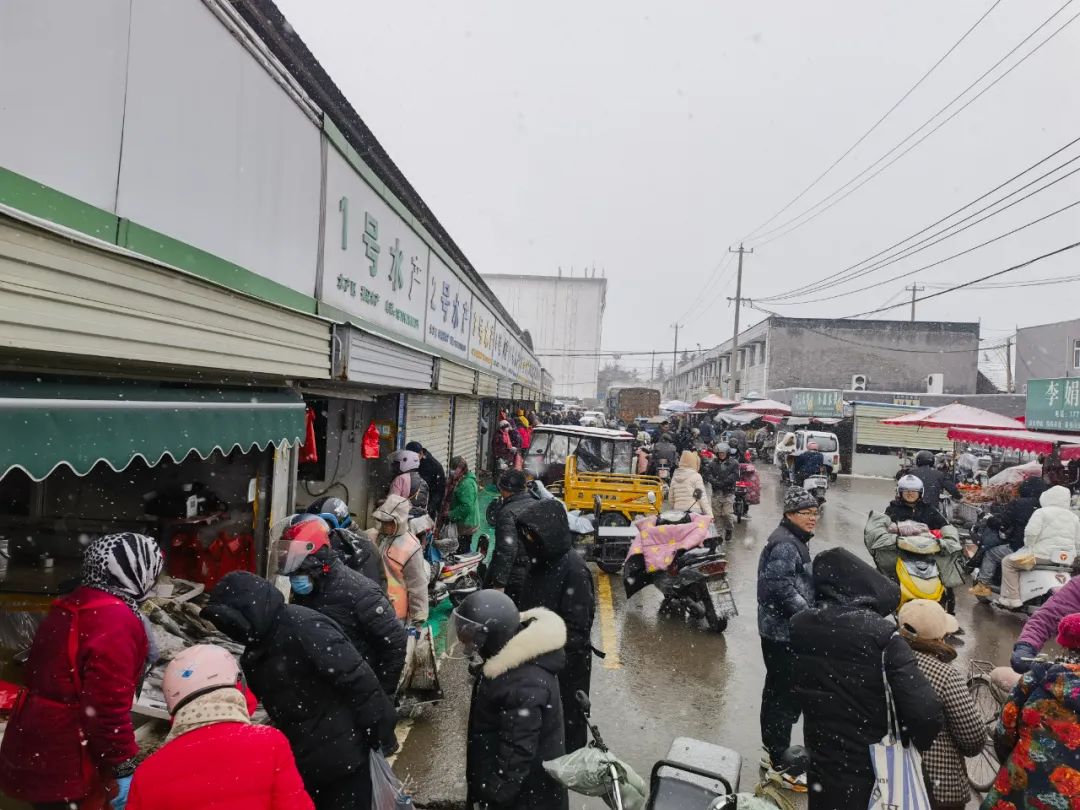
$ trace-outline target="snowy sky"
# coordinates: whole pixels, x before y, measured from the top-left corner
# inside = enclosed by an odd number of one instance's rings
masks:
[[[684,323],[680,346],[711,346],[731,336],[734,266],[725,252],[798,194],[863,134],[994,4],[994,0],[914,0],[884,4],[861,0],[746,2],[604,0],[522,3],[487,0],[387,3],[348,0],[279,0],[277,4],[480,272],[548,274],[596,264],[610,281],[603,347],[616,351],[671,349],[674,321]],[[779,294],[856,264],[931,224],[1080,136],[1080,19],[897,162],[823,214],[772,242],[749,238],[743,294],[754,299]],[[1080,240],[1080,206],[938,267],[891,280],[1080,200],[1080,172],[956,236],[850,283],[773,308],[794,316],[848,316],[902,299],[906,283],[946,285],[978,277]],[[782,225],[845,184],[900,143],[1058,10],[1065,0],[1001,0],[980,25],[863,143],[769,227]],[[1021,326],[1075,316],[1080,283],[956,292],[918,305],[920,319],[981,320],[989,345]],[[909,146],[1080,11],[1072,2],[1005,62],[905,144]],[[1011,282],[1080,274],[1079,248],[998,279]],[[1080,153],[1080,142],[957,218],[977,209]],[[871,289],[828,301],[806,300],[873,285]],[[1079,159],[1037,185],[1080,168]],[[906,307],[876,317],[909,317]],[[627,358],[626,363],[648,368],[648,358]]]

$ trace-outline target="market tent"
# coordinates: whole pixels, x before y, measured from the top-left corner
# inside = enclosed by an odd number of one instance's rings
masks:
[[[1058,445],[1060,458],[1065,461],[1080,457],[1080,435],[1060,434],[1037,431],[1019,430],[980,430],[956,427],[948,430],[948,438],[957,441],[963,441],[979,445],[1004,448],[1036,453],[1049,453]]]
[[[966,428],[988,430],[1024,430],[1024,424],[1014,419],[982,409],[957,403],[920,411],[882,420],[882,424],[898,426],[910,426],[934,428]]]
[[[695,403],[694,407],[698,409],[714,409],[729,408],[738,404],[738,402],[715,394],[710,394]]]
[[[692,410],[693,406],[681,400],[672,400],[667,402],[661,403],[660,408],[663,411],[681,413]]]
[[[791,414],[791,410],[790,406],[772,399],[765,399],[751,402],[745,402],[732,409],[732,412],[747,413],[766,414],[787,416]]]
[[[85,476],[99,461],[120,472],[138,457],[153,467],[167,455],[178,462],[194,452],[204,459],[216,450],[226,454],[238,447],[243,452],[302,439],[306,428],[304,401],[298,393],[287,389],[267,390],[234,388],[157,385],[131,381],[74,383],[36,379],[0,383],[0,478],[15,467],[23,470],[32,479],[39,482],[61,466],[69,466],[77,476]]]
[[[758,419],[762,418],[761,414],[746,412],[737,413],[733,408],[732,410],[722,411],[716,414],[713,418],[715,422],[722,422],[732,425],[746,425]]]

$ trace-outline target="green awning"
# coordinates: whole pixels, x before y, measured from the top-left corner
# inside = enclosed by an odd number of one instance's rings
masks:
[[[244,452],[302,439],[305,428],[305,406],[299,393],[284,389],[238,388],[156,384],[130,381],[102,382],[70,382],[53,379],[32,378],[0,382],[0,478],[15,467],[23,470],[34,480],[41,480],[64,464],[80,476],[87,474],[96,463],[104,462],[118,472],[140,457],[153,467],[167,455],[178,462],[194,452],[204,459],[216,450],[227,454],[237,447]]]

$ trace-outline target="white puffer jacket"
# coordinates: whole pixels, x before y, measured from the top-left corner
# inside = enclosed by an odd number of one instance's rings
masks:
[[[1044,492],[1040,498],[1040,508],[1036,510],[1026,526],[1024,538],[1025,548],[1034,553],[1037,558],[1053,559],[1057,553],[1067,551],[1076,554],[1080,549],[1080,518],[1070,508],[1070,491],[1063,486],[1054,486]]]
[[[669,501],[673,510],[682,511],[689,510],[711,516],[713,515],[711,504],[707,494],[703,494],[700,502],[696,502],[693,494],[696,489],[700,489],[705,493],[705,486],[702,476],[698,471],[685,467],[679,467],[673,472],[669,487]]]

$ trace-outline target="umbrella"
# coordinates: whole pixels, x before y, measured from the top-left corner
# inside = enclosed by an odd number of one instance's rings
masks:
[[[775,400],[767,399],[750,402],[745,402],[732,409],[733,412],[767,414],[785,416],[792,414],[790,406]]]
[[[1014,419],[982,409],[957,403],[947,405],[907,414],[898,417],[881,420],[881,423],[887,425],[935,428],[963,428],[989,430],[1024,430],[1026,425]]]
[[[660,409],[664,411],[680,413],[692,410],[692,405],[680,400],[672,400],[665,403],[661,403]]]
[[[731,400],[715,394],[710,394],[695,403],[694,407],[698,409],[716,409],[729,408],[738,404],[736,400]]]

